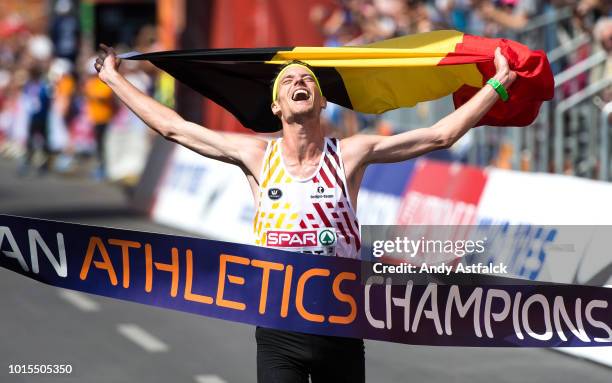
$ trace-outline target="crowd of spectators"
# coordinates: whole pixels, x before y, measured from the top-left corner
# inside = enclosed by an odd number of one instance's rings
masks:
[[[557,73],[583,59],[602,47],[610,53],[612,2],[608,0],[340,0],[336,8],[317,6],[312,9],[310,19],[320,30],[325,37],[327,46],[358,45],[408,34],[418,33],[441,29],[452,29],[487,37],[507,37],[520,41],[533,49],[541,49],[548,52],[563,43],[582,33],[594,36],[592,40],[577,48],[576,52],[555,63],[553,70]],[[387,134],[401,130],[402,127],[392,126],[383,118],[359,115],[333,106],[326,113],[326,123],[339,135],[350,135],[359,130],[375,128],[379,133]],[[556,22],[544,23],[538,28],[532,28],[533,23],[550,16],[552,21],[556,12],[563,8],[572,10],[573,16]],[[601,75],[611,75],[609,66]]]
[[[0,17],[0,156],[19,158],[19,174],[26,175],[37,171],[42,174],[50,170],[69,173],[83,164],[91,165],[90,175],[97,179],[118,178],[138,171],[144,164],[148,143],[146,126],[113,97],[111,90],[97,78],[93,66],[93,43],[83,49],[77,30],[76,11],[69,0],[57,0],[55,16],[46,31],[34,31],[17,14]],[[320,30],[328,46],[358,45],[408,34],[427,32],[438,29],[452,29],[489,37],[509,37],[522,42],[533,49],[542,49],[548,52],[582,34],[592,37],[554,63],[553,71],[557,73],[581,61],[598,50],[607,52],[608,59],[605,65],[566,84],[559,92],[566,97],[596,80],[612,74],[612,2],[608,0],[338,0],[335,7],[315,6],[307,16]],[[324,123],[336,136],[348,136],[360,131],[374,131],[380,134],[392,134],[406,129],[405,125],[387,117],[358,114],[330,104],[325,111]],[[126,61],[121,69],[131,82],[145,92],[153,94],[158,75],[151,64]],[[138,34],[132,47],[118,47],[119,51],[137,50],[141,52],[157,50],[155,27],[144,27]],[[109,171],[109,160],[126,164],[130,162],[117,159],[139,153],[141,157],[129,170]],[[416,116],[433,115],[436,109],[418,105]],[[571,9],[572,16],[553,20],[560,9]],[[608,89],[600,94],[602,104],[612,100],[612,91]],[[553,22],[542,22],[537,29],[532,26],[549,17]]]
[[[123,155],[129,156],[135,153],[145,153],[148,142],[148,130],[125,106],[117,101],[110,88],[98,79],[93,64],[95,57],[92,48],[77,50],[75,44],[80,44],[74,31],[62,34],[68,29],[62,21],[63,14],[74,10],[60,8],[67,3],[59,1],[58,17],[51,23],[49,31],[37,32],[28,26],[17,13],[0,20],[0,156],[16,158],[19,162],[18,173],[23,176],[30,174],[44,174],[51,170],[68,174],[85,173],[98,180],[112,179],[117,180],[132,173],[138,173],[138,169],[126,169],[110,172],[107,165]],[[127,78],[142,91],[152,94],[154,90],[155,69],[148,63],[126,62],[121,68]],[[154,27],[143,27],[136,37],[134,47],[118,47],[123,51],[138,50],[144,52],[155,49],[156,31]],[[123,140],[129,140],[129,148],[123,145],[129,153],[117,153],[117,149]],[[105,142],[119,142],[111,147],[106,147]],[[136,167],[143,165],[144,158],[140,158]]]

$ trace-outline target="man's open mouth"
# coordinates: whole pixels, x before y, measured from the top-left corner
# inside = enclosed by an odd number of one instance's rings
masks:
[[[292,100],[295,101],[301,101],[308,100],[310,97],[309,91],[305,89],[298,89],[293,93],[292,98]]]

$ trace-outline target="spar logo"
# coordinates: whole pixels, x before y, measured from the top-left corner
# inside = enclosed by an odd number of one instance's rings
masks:
[[[320,229],[297,231],[275,231],[271,230],[266,232],[266,245],[272,247],[304,248],[321,247],[321,246],[328,247],[335,246],[337,239],[337,237],[334,229],[328,228],[318,228]]]
[[[305,247],[316,246],[318,245],[317,236],[317,230],[309,230],[307,231],[268,231],[266,235],[266,242],[267,246],[282,247]]]
[[[336,240],[336,235],[334,231],[329,229],[324,229],[318,234],[319,242],[324,246],[331,246],[335,244]]]

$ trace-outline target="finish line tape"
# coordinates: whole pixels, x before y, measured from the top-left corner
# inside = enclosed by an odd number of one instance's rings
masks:
[[[542,283],[527,284],[523,281],[500,277],[486,277],[491,283],[479,286],[429,282],[424,284],[412,283],[393,284],[381,276],[362,276],[364,261],[289,252],[233,243],[0,215],[0,267],[50,285],[123,300],[237,322],[290,331],[359,338],[418,345],[485,347],[570,347],[607,346],[612,343],[612,309],[609,304],[612,296],[612,289],[600,287]]]

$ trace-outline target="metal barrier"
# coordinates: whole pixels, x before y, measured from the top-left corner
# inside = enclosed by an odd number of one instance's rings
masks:
[[[563,20],[567,19],[571,17],[573,13],[571,7],[566,7],[562,8],[556,9],[550,12],[547,12],[533,18],[518,34],[519,36],[523,36],[523,35],[538,29],[542,28],[551,24],[555,24]]]
[[[555,88],[556,88],[573,79],[579,75],[605,62],[607,58],[607,55],[605,51],[600,51],[596,53],[570,67],[564,71],[556,75],[554,79],[555,84]]]
[[[612,176],[610,173],[610,162],[612,159],[610,155],[610,148],[609,143],[611,131],[610,130],[610,125],[609,118],[612,113],[612,102],[608,102],[603,108],[600,114],[600,164],[599,179],[605,181],[612,180]]]
[[[577,36],[568,42],[557,47],[548,52],[547,55],[548,60],[551,65],[562,58],[570,54],[570,53],[574,53],[576,49],[585,44],[591,41],[591,39],[589,35],[582,33]]]
[[[508,134],[514,148],[510,160],[511,168],[516,169],[521,168],[527,154],[531,160],[537,160],[537,162],[531,165],[532,170],[547,171],[549,162],[549,149],[550,113],[549,109],[552,105],[545,102],[537,119],[531,126],[525,129],[506,129],[496,128],[495,136],[500,139],[499,131]],[[531,48],[547,48],[543,41],[534,42],[534,36],[540,39],[545,38],[545,28],[555,28],[562,22],[572,17],[572,10],[569,6],[561,9],[553,8],[546,9],[544,13],[534,18],[520,31],[513,33],[511,37],[524,43],[531,42]],[[485,165],[491,158],[486,157],[493,155],[495,151],[488,147],[492,135],[487,132],[474,135],[476,147],[469,159],[478,161],[478,165]],[[547,55],[551,63],[559,60],[572,52],[579,46],[590,40],[586,34],[580,34],[569,42],[550,50]],[[572,78],[576,76],[572,72],[564,74]],[[578,68],[581,74],[584,69]],[[561,83],[568,81],[569,77],[567,81],[562,79]],[[600,61],[592,65],[597,65]]]
[[[525,133],[517,129],[512,131],[513,139],[517,149],[513,154],[512,164],[514,169],[519,169],[521,150],[517,150],[523,147],[523,134],[525,137],[526,149],[532,159],[538,161],[532,168],[538,171],[545,172],[549,171],[549,158],[550,154],[549,139],[551,133],[557,133],[549,131],[553,123],[550,118],[552,109],[555,108],[555,104],[561,102],[561,96],[556,90],[566,83],[602,64],[606,61],[607,57],[605,52],[601,51],[592,55],[558,74],[554,77],[555,89],[555,98],[551,101],[543,103],[539,114],[535,122],[525,129]],[[560,49],[558,53],[552,52],[550,54],[557,59],[563,56],[562,51]],[[579,42],[584,38],[577,38],[572,45],[580,46]],[[570,44],[567,44],[564,49],[568,49]],[[557,147],[552,152],[558,152]]]
[[[555,97],[552,101],[543,103],[537,120],[530,126],[525,129],[537,129],[536,137],[539,142],[538,147],[538,161],[537,170],[543,172],[549,171],[549,146],[548,137],[550,137],[550,128],[553,122],[550,118],[552,109],[555,108],[555,103],[560,102],[561,97],[557,90],[559,87],[582,74],[604,63],[607,58],[606,52],[601,51],[594,54],[574,65],[568,68],[555,76]],[[555,133],[555,140],[557,138]]]
[[[606,116],[592,105],[584,102],[611,84],[609,79],[603,79],[579,90],[564,100],[560,88],[580,76],[588,73],[595,68],[604,64],[608,57],[605,51],[599,51],[554,76],[555,96],[553,100],[543,103],[539,115],[532,125],[522,129],[510,128],[474,129],[471,135],[472,143],[467,158],[469,162],[481,166],[486,166],[497,158],[514,169],[561,173],[564,169],[564,160],[572,160],[571,169],[577,169],[578,175],[594,178],[598,161],[601,167],[598,173],[599,179],[610,179],[611,158],[610,153],[610,125],[607,118],[612,112],[612,106],[607,105],[605,110]],[[549,8],[545,13],[532,19],[525,28],[515,33],[513,38],[520,40],[531,37],[543,37],[572,16],[572,9],[568,7],[561,9]],[[591,41],[591,35],[573,32],[563,44],[554,47],[547,52],[548,61],[553,64],[575,52],[578,48]],[[416,108],[409,117],[406,113],[399,113],[391,118],[397,126],[413,127],[410,122],[426,122]],[[428,106],[427,118],[437,120],[448,111]],[[565,137],[566,119],[568,116],[570,135]],[[599,116],[601,130],[598,135],[597,122]],[[570,154],[570,158],[564,157],[565,150]]]
[[[520,30],[509,34],[510,37],[527,45],[532,49],[541,49],[548,50],[553,47],[547,46],[546,41],[547,43],[546,29],[557,26],[561,22],[572,17],[572,11],[570,7],[560,8],[550,7],[544,8],[544,13],[531,19],[526,26]]]
[[[592,97],[596,94],[612,84],[612,78],[604,78],[588,86],[584,89],[574,94],[568,98],[559,102],[555,109],[555,115],[554,130],[555,134],[554,159],[554,168],[556,173],[563,173],[564,169],[564,164],[563,160],[565,147],[564,146],[564,126],[565,128],[564,114],[568,109],[573,107]]]

